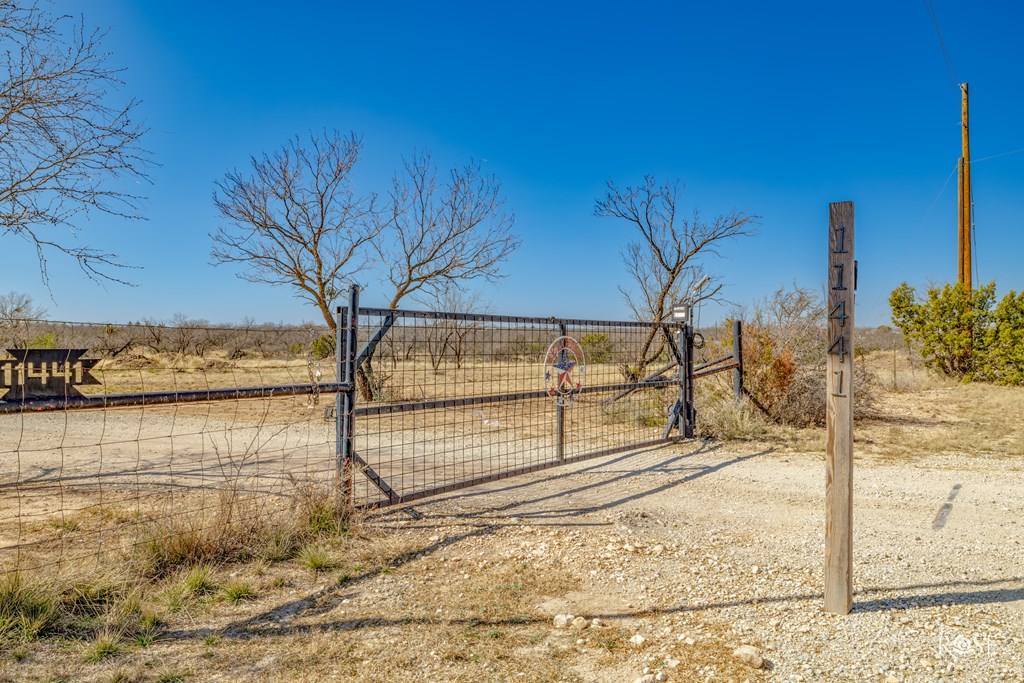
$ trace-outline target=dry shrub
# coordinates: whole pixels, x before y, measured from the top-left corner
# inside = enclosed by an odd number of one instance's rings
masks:
[[[764,417],[745,400],[739,403],[728,400],[718,400],[700,413],[697,422],[697,427],[701,436],[729,440],[735,440],[760,437],[764,435],[767,427]]]
[[[141,540],[135,547],[132,559],[138,571],[147,576],[162,576],[178,567],[262,559],[268,561],[281,561],[294,557],[304,545],[312,541],[339,539],[355,532],[357,512],[343,500],[336,490],[324,483],[293,480],[290,505],[279,505],[265,495],[244,492],[236,488],[221,492],[217,505],[210,509],[201,505],[192,510],[178,510],[153,520],[145,527]]]
[[[750,405],[764,417],[776,423],[799,427],[821,426],[825,423],[827,345],[825,324],[826,314],[823,297],[811,290],[795,287],[780,288],[745,316],[743,331],[744,386]],[[756,431],[758,423],[730,414],[745,408],[719,408],[719,403],[733,400],[731,393],[720,389],[709,393],[710,405],[703,406],[706,420],[718,421],[707,430],[731,433],[745,424]],[[853,385],[856,398],[855,410],[861,414],[873,404],[875,377],[867,370],[864,360],[855,354]],[[727,353],[733,347],[730,333],[720,340],[718,353]]]

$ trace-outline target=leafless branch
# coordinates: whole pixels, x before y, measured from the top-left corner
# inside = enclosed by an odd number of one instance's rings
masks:
[[[94,211],[137,220],[141,197],[120,188],[124,179],[146,180],[147,155],[138,145],[147,129],[131,117],[139,103],[135,98],[122,105],[111,105],[112,96],[122,85],[118,70],[108,66],[109,54],[102,49],[103,31],[87,32],[82,21],[76,25],[70,17],[48,13],[37,2],[25,5],[9,0],[0,1],[0,169],[0,218],[3,234],[23,238],[35,247],[44,283],[48,281],[47,255],[56,252],[72,257],[89,278],[121,281],[109,274],[108,268],[123,268],[116,255],[70,242],[56,235],[63,229],[75,236],[75,217]]]
[[[242,268],[238,276],[247,281],[294,288],[296,296],[315,304],[332,331],[336,325],[331,306],[344,287],[365,265],[364,246],[379,234],[384,225],[376,219],[375,196],[358,196],[351,187],[350,174],[359,157],[362,141],[353,133],[342,135],[336,132],[311,135],[307,145],[297,137],[272,154],[252,158],[250,173],[232,172],[216,183],[214,202],[220,214],[228,222],[213,234],[212,258],[215,264],[237,264]]]
[[[394,294],[389,305],[395,309],[403,298],[426,289],[426,293],[443,291],[448,285],[475,279],[496,280],[499,266],[521,243],[512,232],[514,215],[505,211],[505,200],[497,177],[485,175],[476,163],[451,170],[447,183],[442,185],[437,182],[437,170],[428,153],[413,154],[404,164],[404,175],[393,179],[390,213],[384,220],[387,228],[377,246],[388,280],[394,287]]]
[[[640,233],[640,239],[628,244],[623,254],[623,259],[633,283],[632,287],[620,289],[637,319],[655,322],[665,320],[671,313],[672,306],[682,301],[696,283],[708,275],[704,262],[706,256],[720,256],[720,248],[727,239],[754,234],[758,217],[735,211],[718,216],[709,222],[704,220],[696,209],[688,217],[682,217],[679,208],[681,187],[678,181],[659,184],[648,175],[639,186],[620,188],[609,180],[605,195],[595,202],[595,216],[617,218],[628,223]],[[722,288],[718,276],[710,275],[710,280],[693,302],[715,298]],[[653,329],[642,347],[638,363],[641,367],[650,362],[650,350],[656,334]]]
[[[471,348],[480,329],[479,322],[471,320],[443,319],[438,321],[444,328],[444,343],[440,355],[429,346],[437,341],[433,330],[428,331],[428,349],[436,372],[439,366],[438,355],[442,360],[444,349],[450,350],[457,369],[461,369],[467,354],[467,350]],[[491,306],[482,303],[480,293],[468,291],[450,282],[440,288],[416,298],[431,310],[461,313],[489,313]]]
[[[17,343],[18,339],[27,336],[28,321],[44,319],[47,314],[46,310],[35,305],[30,296],[12,291],[6,294],[0,295],[0,349]]]

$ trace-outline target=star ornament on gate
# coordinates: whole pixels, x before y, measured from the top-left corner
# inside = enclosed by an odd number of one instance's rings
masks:
[[[572,370],[576,367],[577,363],[566,358],[562,358],[552,366],[558,370],[558,378],[556,384],[557,391],[563,391],[567,388],[571,390],[576,388],[572,376]]]
[[[544,379],[547,394],[555,399],[559,405],[567,405],[575,401],[583,387],[586,367],[584,354],[582,349],[576,340],[570,337],[564,336],[556,339],[550,346],[545,356],[545,366]]]

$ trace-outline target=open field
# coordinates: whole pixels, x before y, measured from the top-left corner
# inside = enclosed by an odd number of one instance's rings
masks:
[[[93,638],[7,640],[0,675],[8,680],[78,680],[633,681],[649,670],[672,681],[1016,681],[1024,679],[1024,391],[1009,388],[958,385],[910,375],[886,386],[884,358],[873,360],[882,385],[874,413],[856,426],[854,613],[844,618],[822,612],[824,466],[821,430],[793,430],[767,424],[755,440],[692,442],[605,457],[370,514],[355,533],[325,544],[326,556],[220,564],[211,568],[206,590],[181,595],[189,576],[172,572],[145,585],[137,599],[142,611],[160,618],[149,638],[125,636],[111,649]],[[602,620],[603,625],[580,631],[553,627],[553,616],[566,613]],[[741,643],[759,647],[767,664],[753,670],[730,655]]]

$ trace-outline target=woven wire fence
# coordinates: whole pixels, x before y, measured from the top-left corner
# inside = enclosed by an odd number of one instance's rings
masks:
[[[334,421],[324,410],[333,406],[333,396],[320,398],[317,388],[336,382],[334,357],[318,359],[333,337],[325,327],[259,326],[214,327],[201,322],[101,324],[22,320],[0,326],[0,350],[6,373],[0,376],[10,388],[0,399],[0,574],[13,570],[80,567],[84,561],[120,562],[140,544],[155,543],[186,526],[196,534],[232,523],[242,516],[288,510],[297,491],[310,486],[336,487]],[[24,397],[17,386],[26,374],[39,385],[41,375],[58,372],[42,364],[18,370],[10,360],[26,349],[87,349],[83,356],[96,382],[67,389],[67,397],[44,401]],[[222,400],[200,400],[217,394]]]
[[[404,502],[478,483],[606,453],[664,441],[671,408],[680,395],[675,373],[637,385],[651,368],[637,360],[654,354],[659,363],[672,358],[675,326],[635,323],[368,309],[363,308],[358,317],[358,336],[374,347],[358,368],[354,403],[354,450],[363,475],[354,478],[354,500],[372,505]],[[552,343],[566,335],[578,343],[583,357],[571,372],[582,388],[561,403],[548,393],[553,379]]]
[[[345,360],[335,358],[335,335],[328,328],[244,325],[217,327],[182,319],[170,323],[97,324],[24,320],[1,327],[0,379],[10,388],[0,401],[0,571],[77,567],[84,561],[117,562],[147,547],[170,553],[181,534],[217,536],[218,530],[286,515],[313,495],[363,506],[394,504],[577,460],[666,441],[678,417],[680,387],[677,325],[355,308],[355,318],[338,311]],[[28,360],[43,349],[78,349],[95,383],[81,382],[54,399],[29,396],[18,383],[57,379],[59,368]],[[553,390],[563,373],[572,390],[561,396]]]

